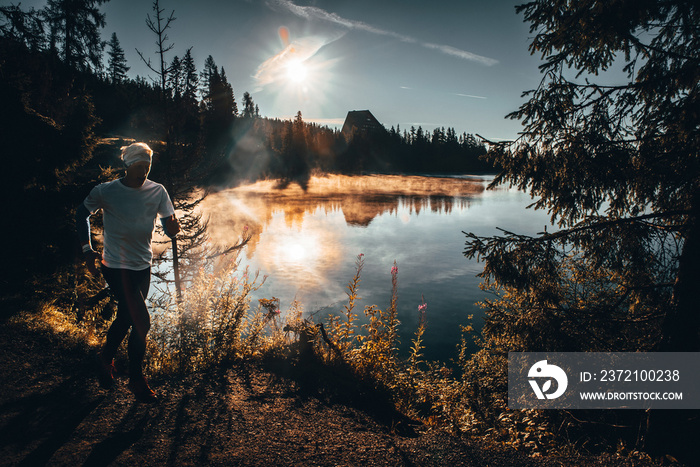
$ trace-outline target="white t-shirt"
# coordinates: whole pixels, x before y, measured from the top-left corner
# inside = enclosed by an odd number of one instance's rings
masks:
[[[99,209],[103,209],[104,237],[103,264],[110,268],[142,270],[151,266],[153,256],[151,244],[157,215],[163,218],[174,215],[174,208],[166,190],[162,185],[147,179],[140,188],[131,188],[126,186],[119,180],[103,183],[93,188],[83,204],[91,214]]]

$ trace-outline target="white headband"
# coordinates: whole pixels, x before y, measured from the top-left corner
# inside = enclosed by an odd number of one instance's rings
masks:
[[[134,143],[132,144],[121,148],[121,157],[127,168],[136,162],[145,161],[151,163],[151,160],[153,152],[147,144],[143,143]]]

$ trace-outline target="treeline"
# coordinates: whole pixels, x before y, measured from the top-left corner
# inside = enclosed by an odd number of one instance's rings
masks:
[[[227,149],[223,152],[219,168],[209,180],[215,184],[232,184],[242,180],[252,180],[262,178],[277,178],[303,184],[312,173],[340,173],[347,174],[368,173],[425,173],[429,174],[478,173],[493,171],[493,167],[480,158],[486,153],[485,147],[473,135],[463,134],[458,137],[453,129],[438,128],[430,136],[419,127],[408,132],[393,127],[388,131],[356,131],[350,134],[344,134],[337,130],[311,123],[305,123],[300,111],[292,121],[259,117],[256,113],[253,118],[238,118],[233,122]]]

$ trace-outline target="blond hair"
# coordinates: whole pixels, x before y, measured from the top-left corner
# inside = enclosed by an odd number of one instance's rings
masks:
[[[121,148],[121,158],[126,166],[127,167],[131,166],[133,163],[141,161],[146,161],[150,163],[152,158],[153,152],[151,148],[145,143],[138,142]]]

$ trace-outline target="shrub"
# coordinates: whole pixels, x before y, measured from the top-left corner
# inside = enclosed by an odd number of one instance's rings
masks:
[[[149,346],[146,364],[150,374],[186,373],[218,365],[229,364],[247,357],[255,357],[281,350],[293,342],[294,336],[284,331],[285,327],[297,327],[304,308],[296,301],[283,316],[279,307],[279,298],[260,299],[256,308],[251,307],[251,294],[262,286],[266,278],[260,279],[257,273],[251,276],[247,267],[242,273],[239,269],[240,263],[234,253],[232,258],[218,257],[216,261],[200,267],[189,286],[185,289],[179,302],[169,293],[162,294],[153,301],[152,324],[148,342]]]

